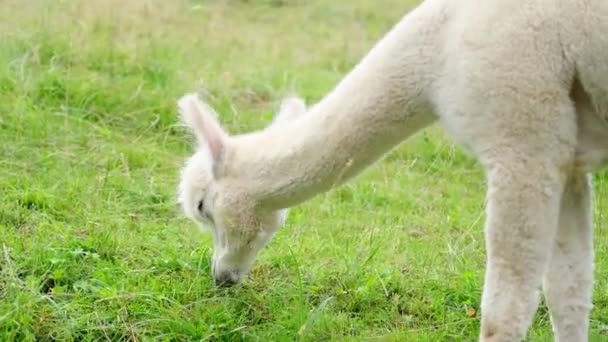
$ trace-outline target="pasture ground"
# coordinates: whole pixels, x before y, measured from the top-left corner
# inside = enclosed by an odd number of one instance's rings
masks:
[[[485,260],[483,240],[484,179],[481,168],[435,126],[417,135],[353,181],[293,209],[287,223],[261,255],[251,275],[240,288],[214,289],[210,275],[211,240],[182,216],[174,198],[180,166],[191,152],[189,136],[176,125],[175,99],[187,92],[205,87],[208,99],[221,113],[221,120],[233,134],[260,128],[269,123],[282,97],[294,91],[313,103],[333,87],[391,26],[414,4],[405,0],[288,0],[148,1],[125,0],[85,1],[4,0],[0,2],[0,308],[0,340],[5,341],[423,341],[474,341],[478,335],[480,298]],[[592,327],[594,341],[608,340],[608,237],[606,230],[608,179],[605,173],[596,175],[596,278]],[[551,341],[550,328],[546,306],[541,305],[529,341]]]

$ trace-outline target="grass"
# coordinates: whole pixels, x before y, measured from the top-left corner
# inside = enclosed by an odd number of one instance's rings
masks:
[[[350,183],[293,209],[287,225],[262,253],[250,277],[241,288],[215,289],[210,276],[211,239],[184,219],[174,199],[179,167],[190,153],[189,138],[176,124],[175,99],[186,92],[205,87],[210,102],[221,112],[221,119],[233,134],[260,128],[269,122],[281,98],[294,91],[313,103],[329,90],[414,3],[394,0],[308,1],[291,0],[145,1],[42,1],[0,1],[0,316],[0,341],[397,341],[473,341],[478,336],[480,295],[484,270],[483,228],[484,180],[480,167],[434,127],[422,132]],[[605,173],[596,175],[596,281],[592,322],[593,342],[608,338],[608,239],[605,220],[608,179]],[[551,335],[546,306],[540,306],[529,341],[550,341]]]

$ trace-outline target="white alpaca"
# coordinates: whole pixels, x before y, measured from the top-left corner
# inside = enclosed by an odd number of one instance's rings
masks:
[[[559,341],[587,341],[593,277],[593,257],[590,173],[608,162],[608,22],[608,0],[427,0],[403,18],[329,94],[308,110],[299,99],[286,102],[274,124],[259,132],[231,137],[217,124],[211,109],[191,94],[178,101],[183,119],[198,138],[199,151],[188,162],[181,177],[180,198],[186,215],[211,229],[214,239],[213,275],[218,284],[237,284],[251,268],[257,254],[283,223],[286,209],[353,177],[405,139],[437,120],[480,161],[486,172],[488,188],[486,234],[487,266],[482,302],[481,341],[520,341],[526,334],[538,304],[538,289],[542,284],[549,308],[555,337]]]

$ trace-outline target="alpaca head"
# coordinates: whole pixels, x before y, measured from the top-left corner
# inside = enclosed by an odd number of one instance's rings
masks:
[[[197,152],[190,157],[182,171],[179,188],[179,201],[186,216],[194,221],[204,230],[212,233],[214,244],[212,267],[213,278],[217,284],[226,286],[239,283],[251,268],[259,251],[268,243],[274,234],[284,223],[288,209],[278,210],[261,207],[236,177],[223,177],[226,168],[224,156],[230,153],[230,149],[239,147],[233,143],[234,139],[225,132],[217,121],[213,109],[199,100],[196,95],[186,95],[179,100],[178,105],[183,123],[190,128],[197,141]],[[300,98],[290,98],[283,101],[281,108],[272,125],[278,125],[300,115],[306,111],[305,103]]]

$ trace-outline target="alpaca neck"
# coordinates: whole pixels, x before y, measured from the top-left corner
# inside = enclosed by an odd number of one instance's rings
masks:
[[[384,38],[343,80],[336,88],[300,118],[256,133],[237,137],[235,143],[234,161],[236,177],[241,179],[262,206],[277,208],[284,208],[298,204],[351,178],[379,159],[399,143],[435,120],[426,100],[426,88],[433,82],[429,77],[434,53],[433,43],[428,31],[428,17],[423,21],[420,8],[411,13]]]

